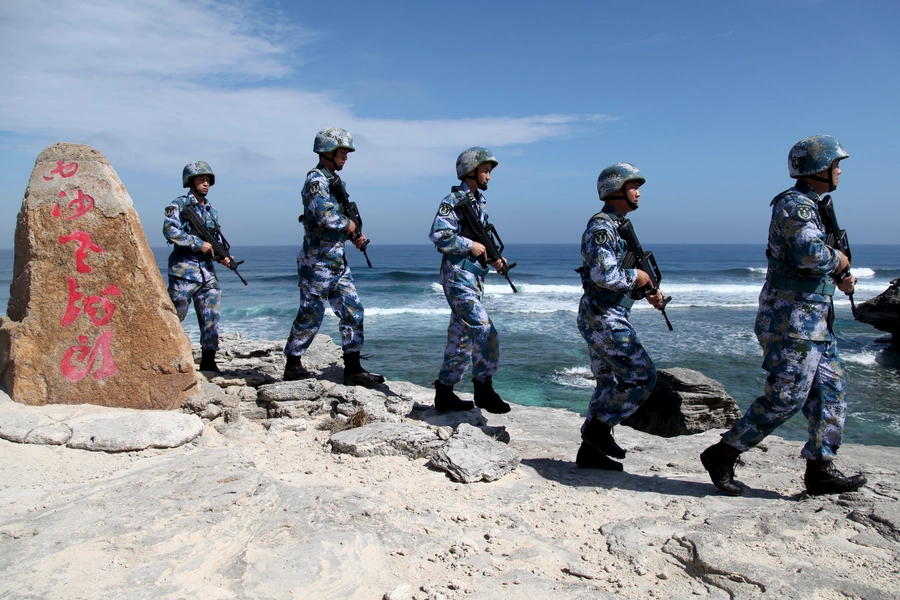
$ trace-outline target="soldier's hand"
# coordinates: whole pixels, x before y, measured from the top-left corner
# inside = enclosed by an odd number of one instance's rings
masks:
[[[653,294],[646,296],[647,301],[656,309],[661,309],[663,305],[664,301],[664,296],[660,289],[656,289],[658,290]]]
[[[473,240],[472,245],[471,253],[476,257],[482,256],[486,253],[486,249],[484,245],[478,242],[474,241]]]
[[[506,259],[501,257],[502,258],[490,263],[493,268],[498,272],[501,272],[505,265],[506,265],[507,261]]]
[[[214,254],[213,249],[210,243],[204,241],[201,247],[200,252],[212,255]]]
[[[651,285],[652,281],[648,274],[644,271],[640,269],[636,269],[637,276],[635,288],[640,289],[649,285]]]
[[[850,266],[850,262],[846,255],[839,250],[836,251],[839,257],[839,263],[835,273],[842,273]]]
[[[219,260],[220,263],[229,268],[231,267],[231,262],[232,262],[230,257],[223,257],[225,258]]]
[[[351,219],[347,228],[347,232],[350,237],[354,236],[356,232],[356,226],[355,224]]]
[[[360,234],[358,238],[357,238],[351,241],[358,250],[362,247],[366,240],[366,238],[364,234]]]
[[[850,275],[841,282],[837,284],[838,289],[848,295],[852,294],[854,291],[856,280],[855,276]]]

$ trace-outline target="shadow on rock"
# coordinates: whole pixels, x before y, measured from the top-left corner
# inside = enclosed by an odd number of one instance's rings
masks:
[[[682,496],[703,497],[719,494],[711,482],[707,481],[700,482],[677,478],[668,478],[656,475],[652,476],[632,473],[580,468],[573,462],[547,458],[522,459],[521,464],[531,467],[544,478],[571,487],[595,487]],[[769,490],[753,489],[742,486],[744,490],[742,498],[767,499],[798,500],[798,496],[786,496]],[[706,479],[706,473],[701,474]]]

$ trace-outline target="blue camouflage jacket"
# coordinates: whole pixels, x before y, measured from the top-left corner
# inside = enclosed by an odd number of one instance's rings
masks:
[[[219,229],[217,210],[207,201],[201,205],[191,192],[175,199],[166,207],[163,228],[163,233],[168,243],[175,245],[168,261],[168,275],[190,281],[203,282],[217,280],[212,255],[199,252],[204,241],[193,233],[193,228],[187,220],[182,221],[181,212],[188,207],[193,207],[205,220],[207,226],[212,230]]]
[[[459,217],[454,209],[457,203],[464,199],[469,189],[464,182],[460,189],[455,189],[442,200],[434,220],[429,237],[439,252],[445,255],[468,256],[472,249],[473,241],[461,235],[465,224]],[[475,192],[476,201],[474,205],[480,221],[485,226],[489,225],[488,216],[484,210],[486,201],[480,192]]]
[[[315,169],[309,171],[301,194],[303,203],[303,222],[306,233],[304,244],[333,246],[338,243],[343,249],[343,243],[349,239],[347,230],[350,225],[350,219],[339,212],[339,202],[331,192],[330,187],[334,176],[320,163]]]
[[[806,182],[799,181],[794,187],[776,197],[772,203],[772,213],[766,254],[769,262],[768,270],[770,274],[776,274],[796,280],[805,281],[818,281],[835,272],[839,263],[839,257],[836,250],[826,245],[825,228],[820,216],[817,203],[819,196]]]
[[[582,238],[581,251],[584,263],[583,283],[587,284],[586,289],[592,289],[600,293],[626,294],[635,287],[637,276],[637,269],[626,269],[621,266],[628,249],[618,232],[618,221],[623,217],[612,207],[606,203],[601,212],[594,215],[589,221]]]

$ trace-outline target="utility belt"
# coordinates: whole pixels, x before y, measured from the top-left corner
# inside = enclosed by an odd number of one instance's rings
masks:
[[[630,310],[634,304],[635,300],[631,298],[629,293],[601,292],[592,287],[585,287],[585,293],[590,297],[609,306],[613,306],[617,305]]]
[[[828,282],[824,279],[813,281],[808,281],[792,279],[782,275],[771,273],[767,273],[766,280],[773,286],[779,289],[798,292],[831,296],[835,293],[836,287],[834,284]]]
[[[483,278],[487,275],[489,271],[487,267],[483,267],[479,264],[468,259],[467,257],[453,254],[444,254],[445,258],[454,264],[467,271],[475,275]]]
[[[337,231],[320,226],[312,227],[305,215],[300,215],[297,220],[303,225],[306,230],[306,235],[310,237],[314,242],[319,239],[334,242],[345,242],[349,237],[344,231]]]

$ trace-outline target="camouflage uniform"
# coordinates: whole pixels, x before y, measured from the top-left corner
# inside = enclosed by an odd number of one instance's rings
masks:
[[[163,233],[169,244],[176,246],[168,258],[168,291],[180,320],[184,320],[192,299],[197,313],[200,332],[200,345],[203,350],[218,351],[218,325],[220,318],[220,306],[221,292],[215,271],[212,255],[199,252],[204,241],[192,233],[192,227],[187,220],[182,221],[181,212],[191,206],[203,217],[208,228],[215,230],[219,227],[217,211],[207,200],[203,205],[190,193],[175,199],[166,207]]]
[[[492,377],[497,371],[499,359],[499,340],[497,332],[482,304],[484,289],[484,278],[489,270],[469,259],[473,241],[461,235],[464,223],[460,221],[454,207],[470,189],[464,182],[461,187],[454,187],[449,195],[442,200],[431,229],[430,239],[443,255],[440,280],[446,298],[451,309],[451,317],[448,329],[448,341],[438,379],[441,384],[452,387],[461,380],[471,358],[473,365],[473,379],[482,382]],[[485,201],[480,192],[474,191],[477,200],[474,205],[482,224],[488,225],[488,218],[484,210]]]
[[[774,198],[767,253],[769,261],[767,278],[760,295],[755,331],[764,353],[763,368],[768,372],[764,396],[757,398],[739,422],[723,436],[723,442],[742,452],[752,448],[801,409],[809,422],[809,440],[800,454],[808,460],[833,460],[841,443],[846,412],[846,384],[831,324],[833,320],[832,296],[836,287],[826,278],[837,270],[839,262],[838,252],[826,245],[824,229],[817,206],[818,195],[806,181],[798,181],[797,186]]]
[[[300,356],[304,354],[321,326],[327,299],[338,318],[344,353],[360,352],[364,342],[363,326],[364,310],[356,291],[352,275],[344,254],[344,242],[350,238],[347,232],[351,220],[339,212],[337,200],[328,189],[334,176],[321,163],[308,174],[302,192],[304,210],[303,221],[306,232],[301,250],[297,258],[300,293],[300,306],[284,350],[285,355]]]
[[[590,402],[582,432],[595,417],[610,427],[619,424],[635,411],[647,399],[655,384],[657,376],[656,368],[638,339],[636,333],[628,319],[633,301],[629,294],[635,287],[637,275],[636,269],[622,269],[622,261],[627,251],[627,245],[618,234],[617,225],[622,217],[607,203],[602,211],[591,218],[582,238],[582,254],[584,261],[582,279],[585,291],[580,301],[577,320],[579,331],[587,343],[591,359],[592,372],[596,380],[596,387]]]

